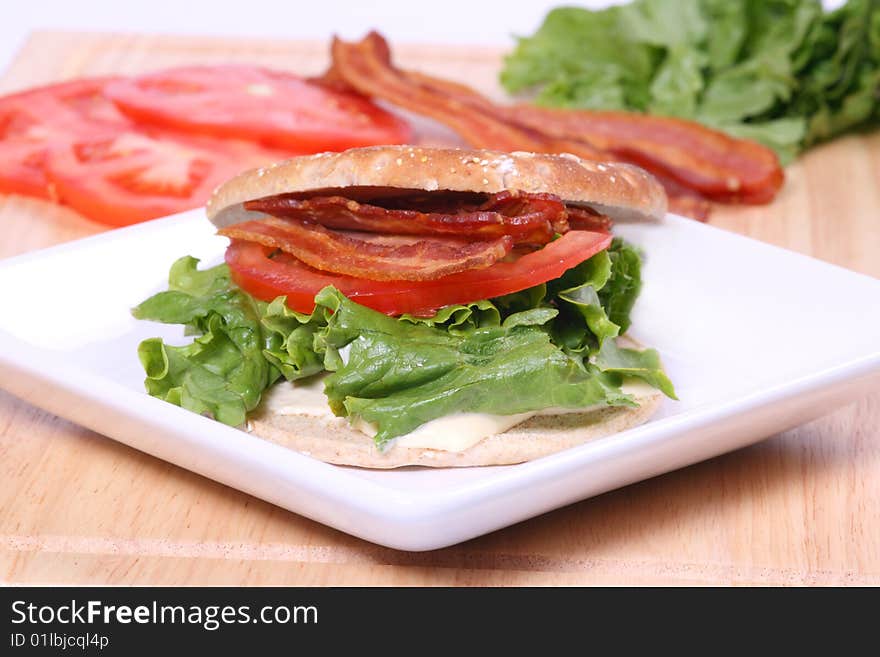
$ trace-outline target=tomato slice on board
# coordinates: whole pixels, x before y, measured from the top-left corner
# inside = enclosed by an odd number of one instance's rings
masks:
[[[112,225],[125,225],[203,205],[216,185],[247,168],[265,165],[304,152],[300,149],[276,150],[240,140],[190,136],[154,127],[142,129],[121,113],[104,94],[105,87],[119,78],[94,78],[40,87],[0,98],[0,193],[15,193],[64,202],[88,218]]]
[[[106,92],[124,113],[138,121],[193,133],[253,140],[276,147],[296,148],[303,152],[338,150],[367,145],[405,143],[411,136],[409,125],[402,119],[382,109],[361,95],[335,90],[308,82],[292,74],[244,65],[185,67],[119,80],[107,86]]]
[[[45,101],[51,103],[56,109],[51,109],[45,105],[40,106],[41,111],[51,112],[50,116],[44,116],[45,122],[67,126],[74,124],[78,127],[88,126],[96,129],[131,126],[131,121],[120,112],[113,102],[108,99],[104,92],[107,85],[119,79],[115,77],[101,77],[75,80],[42,87],[24,93],[30,96],[37,94]]]
[[[16,143],[7,143],[0,137],[0,193],[10,193],[50,200],[51,196],[45,173],[45,162],[47,155],[47,148],[43,145],[24,141]]]
[[[32,89],[0,98],[0,193],[14,193],[46,199],[52,197],[45,173],[45,165],[50,149],[67,144],[70,140],[114,127],[129,126],[129,120],[122,116],[111,102],[102,96],[101,91],[110,78],[101,78],[62,83]]]
[[[58,199],[90,219],[110,225],[122,226],[176,213],[203,205],[216,186],[247,168],[265,165],[279,159],[279,153],[251,144],[202,138],[190,138],[162,133],[153,134],[130,130],[108,132],[73,141],[65,146],[51,149],[46,162],[46,174]]]
[[[234,240],[227,249],[225,258],[235,283],[251,295],[267,301],[283,295],[287,297],[287,305],[298,312],[309,313],[314,310],[314,296],[325,286],[332,285],[356,302],[389,315],[408,313],[421,316],[429,316],[440,307],[495,297],[522,290],[559,277],[566,271],[608,247],[612,239],[610,234],[572,230],[553,242],[512,262],[499,262],[485,269],[466,271],[430,281],[375,281],[318,271],[285,254],[269,257],[273,249],[254,243]]]
[[[66,127],[78,124],[87,124],[93,127],[126,126],[132,124],[103,93],[106,85],[119,79],[114,77],[99,77],[56,83],[33,88],[0,97],[0,111],[5,115],[20,113],[29,115],[43,124],[60,125]]]

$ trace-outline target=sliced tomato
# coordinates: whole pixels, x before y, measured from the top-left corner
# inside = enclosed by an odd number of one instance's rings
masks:
[[[411,135],[406,122],[357,94],[335,90],[308,82],[292,74],[244,65],[179,67],[178,68],[117,81],[107,86],[106,92],[124,113],[138,121],[193,133],[253,140],[276,147],[298,149],[302,152],[313,152],[379,144],[405,143]]]
[[[38,146],[31,143],[17,143],[9,144],[0,142],[0,193],[10,193],[44,199],[51,198],[45,173],[45,162],[47,155],[47,149],[43,146]]]
[[[249,142],[188,136],[156,128],[140,129],[104,95],[105,86],[117,78],[96,78],[46,86],[0,98],[0,192],[15,193],[61,201],[87,217],[111,225],[125,225],[203,205],[216,185],[247,168],[264,165],[302,152],[294,149],[274,150]]]
[[[0,97],[0,111],[6,118],[10,115],[23,114],[42,124],[58,124],[65,127],[83,122],[96,127],[130,125],[130,122],[103,93],[105,86],[119,79],[114,77],[97,77],[50,84],[38,87]]]
[[[255,297],[268,301],[282,295],[286,296],[288,307],[307,314],[314,310],[314,296],[325,286],[332,285],[356,302],[389,315],[408,313],[421,316],[431,315],[436,309],[451,304],[466,303],[519,291],[559,277],[566,271],[608,247],[612,238],[609,234],[577,230],[572,230],[553,242],[512,262],[499,262],[485,269],[466,271],[430,281],[374,281],[318,271],[285,254],[269,257],[273,250],[255,243],[233,240],[226,252],[226,261],[236,284]]]
[[[107,98],[104,92],[107,85],[119,79],[115,77],[97,77],[70,81],[51,85],[25,92],[29,96],[38,95],[50,105],[39,104],[40,111],[50,113],[49,117],[44,115],[44,122],[80,128],[87,126],[95,129],[118,128],[132,125],[130,120],[121,113],[112,101]]]
[[[178,135],[152,134],[130,130],[122,132],[111,131],[71,142],[66,147],[51,149],[46,164],[46,174],[58,199],[90,219],[114,226],[126,225],[176,213],[203,205],[217,185],[245,169],[268,164],[278,158],[277,152],[268,151],[255,145],[207,139],[190,139]]]
[[[126,126],[130,123],[118,111],[112,103],[101,95],[102,87],[111,79],[103,78],[62,83],[40,87],[0,98],[0,193],[15,193],[47,199],[51,197],[45,172],[45,166],[50,149],[64,146],[71,140],[113,127]]]

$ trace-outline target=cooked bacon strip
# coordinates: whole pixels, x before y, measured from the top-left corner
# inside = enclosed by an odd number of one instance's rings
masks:
[[[414,84],[435,89],[460,102],[490,111],[516,125],[534,129],[549,137],[585,142],[593,149],[611,158],[636,164],[650,171],[670,177],[704,197],[723,202],[764,203],[771,201],[785,179],[776,155],[771,149],[751,140],[738,139],[693,121],[635,113],[548,108],[529,104],[497,105],[465,85],[416,72],[401,73]]]
[[[426,212],[413,209],[390,209],[337,196],[314,197],[300,200],[292,195],[280,195],[247,202],[244,207],[249,210],[263,212],[272,216],[316,223],[328,228],[405,235],[448,235],[479,240],[495,239],[507,235],[511,236],[515,244],[530,244],[539,245],[548,243],[556,232],[565,233],[568,229],[565,204],[559,198],[548,194],[524,194],[509,191],[491,195],[482,205],[457,207],[442,194],[433,202],[428,194],[413,201],[413,205],[440,205],[437,211]]]
[[[410,111],[428,116],[450,127],[473,147],[511,151],[522,150],[543,153],[571,153],[585,159],[602,162],[614,160],[612,155],[576,139],[549,136],[532,127],[517,125],[499,115],[499,107],[462,85],[445,81],[439,87],[421,83],[433,79],[426,75],[402,71],[393,66],[387,41],[376,32],[371,32],[359,43],[346,43],[335,37],[332,46],[332,66],[325,75],[326,83],[335,87],[342,85],[342,80],[359,93],[388,101]],[[472,102],[473,98],[479,98],[481,102]]]
[[[341,78],[359,93],[388,101],[405,109],[430,117],[452,128],[468,143],[479,148],[496,148],[502,150],[524,150],[543,152],[548,140],[532,131],[511,125],[496,117],[485,115],[478,110],[429,89],[422,89],[410,82],[391,65],[387,44],[381,36],[374,32],[359,43],[346,43],[335,37],[332,43],[333,72],[327,79]]]
[[[710,209],[708,199],[726,202],[764,203],[772,199],[783,182],[783,174],[773,151],[751,141],[735,139],[694,122],[626,113],[559,110],[522,105],[506,106],[496,105],[465,85],[395,68],[391,62],[388,44],[381,35],[371,31],[360,43],[345,43],[335,39],[333,46],[333,65],[326,77],[331,84],[347,84],[362,93],[383,99],[415,112],[427,115],[449,126],[474,147],[543,152],[571,152],[585,159],[630,162],[642,166],[662,179],[667,187],[671,206],[704,217]],[[689,193],[680,193],[681,186]]]
[[[680,196],[669,196],[668,211],[675,214],[702,222],[707,222],[713,205],[705,199],[695,196],[682,195]]]
[[[554,194],[544,193],[529,193],[513,190],[507,190],[492,195],[483,207],[500,213],[506,217],[523,219],[528,216],[537,215],[542,217],[548,221],[553,233],[566,233],[570,228],[568,221],[568,210],[563,200]]]
[[[319,225],[298,220],[270,218],[234,224],[219,231],[221,235],[234,239],[254,242],[289,253],[308,265],[317,269],[372,280],[431,280],[463,271],[488,267],[507,255],[513,247],[513,239],[506,235],[494,240],[469,242],[447,237],[410,237],[334,231]]]
[[[697,192],[686,187],[676,180],[656,171],[653,175],[663,186],[667,193],[668,199],[668,211],[703,222],[707,221],[712,208],[712,203]]]
[[[499,107],[463,85],[444,81],[436,87],[428,83],[434,79],[423,74],[401,71],[392,65],[387,42],[377,32],[371,32],[359,43],[346,43],[335,37],[332,46],[332,65],[324,77],[327,84],[337,87],[346,85],[360,93],[390,102],[410,111],[428,116],[450,127],[473,147],[511,151],[520,150],[547,153],[567,152],[592,161],[611,161],[617,158],[582,141],[549,137],[536,130],[522,128],[498,116]]]
[[[561,138],[577,137],[624,160],[638,165],[650,171],[663,172],[709,199],[729,203],[767,203],[773,199],[784,181],[784,175],[776,154],[770,149],[754,141],[735,138],[692,121],[633,113],[553,109],[522,104],[503,109],[503,115],[520,125],[540,129],[546,134]]]
[[[594,232],[611,233],[612,222],[609,217],[600,214],[589,208],[578,206],[568,206],[567,211],[567,215],[568,222],[572,230],[585,230]]]

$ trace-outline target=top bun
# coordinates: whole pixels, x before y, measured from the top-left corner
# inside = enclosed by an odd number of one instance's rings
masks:
[[[246,171],[218,187],[207,204],[207,217],[219,228],[264,215],[242,209],[244,202],[287,193],[331,190],[344,196],[344,187],[391,188],[429,191],[444,190],[495,193],[507,190],[555,194],[568,203],[588,206],[614,220],[660,219],[666,214],[667,200],[663,188],[651,175],[638,167],[622,163],[601,163],[585,160],[571,154],[550,155],[537,153],[407,146],[375,146],[351,149],[340,153],[325,153],[296,157],[263,168]]]

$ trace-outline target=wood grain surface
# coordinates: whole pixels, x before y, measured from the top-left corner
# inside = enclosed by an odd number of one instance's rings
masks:
[[[356,539],[144,454],[51,415],[0,390],[0,579],[7,583],[158,584],[443,585],[701,584],[720,585],[880,585],[880,390],[875,389],[838,412],[751,447],[573,505],[452,548],[416,554],[387,549]],[[874,276],[880,276],[880,134],[845,138],[813,150],[787,170],[787,183],[771,206],[719,209],[711,223]],[[326,62],[326,43],[46,32],[33,34],[0,82],[0,92],[78,76],[150,70],[183,63],[238,61],[259,63],[309,74],[319,72]],[[97,233],[102,228],[63,208],[15,196],[0,196],[0,258]],[[394,49],[400,64],[468,82],[500,98],[496,80],[501,53],[490,49],[407,45]]]

